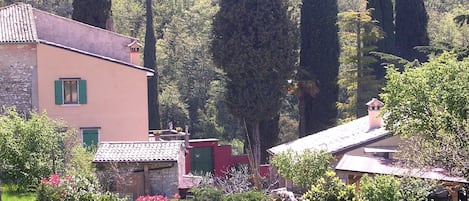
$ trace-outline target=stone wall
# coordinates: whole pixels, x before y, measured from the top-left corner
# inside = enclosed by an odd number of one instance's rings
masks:
[[[17,112],[26,113],[34,108],[37,108],[37,80],[36,74],[37,70],[36,59],[36,48],[35,44],[0,44],[0,106],[5,106],[7,107],[16,106]]]
[[[165,195],[170,198],[176,193],[178,193],[178,167],[176,163],[172,163],[175,165],[170,168],[161,169],[157,168],[149,168],[150,186],[150,191],[152,195]]]

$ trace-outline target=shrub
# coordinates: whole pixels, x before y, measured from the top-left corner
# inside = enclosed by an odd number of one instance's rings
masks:
[[[167,198],[163,196],[159,195],[150,196],[146,195],[148,196],[140,196],[135,200],[138,201],[167,201]]]
[[[36,200],[39,201],[60,201],[64,200],[71,201],[123,201],[127,199],[123,198],[119,198],[119,195],[108,192],[101,192],[99,186],[95,177],[88,177],[88,178],[79,176],[75,177],[68,177],[60,178],[58,175],[54,174],[47,178],[42,179],[37,189]]]
[[[354,185],[345,185],[336,175],[334,171],[330,170],[325,173],[326,174],[315,183],[317,184],[312,185],[311,189],[304,194],[303,198],[310,201],[349,201],[356,200],[355,187]]]
[[[396,177],[389,175],[376,175],[372,178],[365,174],[360,181],[360,197],[368,201],[391,201],[400,200],[401,195],[400,194],[400,181]]]
[[[269,199],[268,195],[267,197],[263,192],[255,192],[251,191],[249,192],[239,193],[227,195],[228,196],[223,197],[222,201],[268,201]]]

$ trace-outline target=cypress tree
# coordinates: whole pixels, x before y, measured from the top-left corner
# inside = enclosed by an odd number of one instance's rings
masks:
[[[421,53],[414,49],[414,47],[419,46],[429,46],[429,39],[427,31],[428,16],[426,12],[424,4],[424,0],[396,0],[395,10],[396,14],[395,26],[396,30],[396,53],[397,55],[410,61],[417,59],[421,62],[426,62],[428,58],[425,53]]]
[[[160,129],[161,127],[159,110],[158,89],[158,75],[156,59],[156,40],[154,32],[153,20],[152,5],[152,0],[146,0],[146,30],[145,35],[144,58],[144,67],[150,68],[154,70],[154,76],[148,79],[148,104],[149,126],[150,129]]]
[[[375,44],[377,47],[375,51],[380,52],[391,54],[395,53],[395,36],[394,32],[395,28],[394,23],[394,18],[393,5],[392,0],[367,0],[367,9],[371,9],[371,15],[372,19],[377,21],[378,26],[380,27],[384,34],[384,38],[380,40]],[[384,67],[380,64],[384,62],[380,60],[379,62],[376,62],[370,66],[374,70],[374,74],[379,81],[384,78],[386,72]]]
[[[339,45],[337,19],[338,8],[337,5],[337,0],[303,0],[303,5],[301,9],[301,37],[300,66],[298,71],[299,89],[298,93],[300,114],[300,137],[325,129],[334,125],[337,117],[337,111],[336,104],[338,97],[338,90],[337,79],[339,67]]]
[[[94,26],[99,27],[106,30],[106,22],[110,16],[111,8],[111,0],[73,0],[72,7],[73,5],[72,19]]]
[[[288,6],[284,0],[220,0],[220,11],[214,16],[213,27],[212,53],[215,65],[225,71],[227,79],[225,100],[230,113],[244,121],[248,131],[249,147],[252,152],[255,166],[260,164],[261,152],[261,136],[259,131],[261,122],[270,120],[280,112],[281,101],[285,94],[287,81],[293,71],[296,59],[296,43],[294,33],[295,27],[288,13]]]

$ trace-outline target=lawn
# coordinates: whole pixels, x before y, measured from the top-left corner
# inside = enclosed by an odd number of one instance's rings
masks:
[[[13,191],[11,186],[7,185],[2,185],[2,201],[34,201],[35,199],[35,193],[17,193]]]

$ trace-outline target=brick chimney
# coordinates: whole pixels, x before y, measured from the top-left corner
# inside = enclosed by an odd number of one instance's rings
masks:
[[[381,109],[384,105],[384,103],[375,98],[371,98],[373,99],[371,100],[367,103],[366,104],[368,107],[369,126],[369,129],[379,128],[382,127],[382,118],[380,115]]]
[[[133,41],[133,42],[128,45],[128,46],[130,49],[130,63],[134,64],[135,65],[141,66],[141,50],[143,46],[136,40]]]

